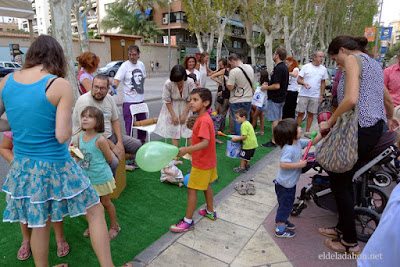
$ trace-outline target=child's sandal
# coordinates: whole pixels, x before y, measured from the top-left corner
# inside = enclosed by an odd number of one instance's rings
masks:
[[[31,255],[30,241],[23,241],[22,243],[21,241],[21,246],[19,250],[18,251],[17,258],[22,261],[27,260]]]
[[[242,181],[240,182],[235,184],[234,189],[235,187],[235,191],[236,189],[240,195],[245,195],[247,194],[246,185],[244,181]]]
[[[255,193],[255,183],[253,179],[252,179],[248,181],[247,180],[246,187],[246,191],[248,195],[254,195]]]
[[[70,248],[65,238],[61,239],[56,241],[57,245],[57,256],[61,258],[62,257],[64,257],[68,255],[70,251]]]

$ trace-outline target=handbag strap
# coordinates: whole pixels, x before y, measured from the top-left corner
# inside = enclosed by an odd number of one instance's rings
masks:
[[[250,89],[251,87],[253,90],[253,86],[251,81],[246,72],[239,66],[238,65],[239,70],[240,68],[241,70],[244,74],[250,85]]]
[[[363,60],[361,56],[357,54],[354,54],[355,58],[356,57],[359,69],[359,77],[360,87],[361,85],[362,76],[363,70]]]

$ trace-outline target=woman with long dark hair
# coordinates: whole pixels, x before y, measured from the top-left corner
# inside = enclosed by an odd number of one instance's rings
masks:
[[[383,71],[379,64],[367,54],[366,48],[368,43],[367,39],[363,37],[339,36],[332,40],[329,46],[328,51],[329,57],[344,67],[344,72],[338,87],[338,98],[339,106],[328,121],[320,123],[320,130],[328,129],[334,126],[337,120],[342,114],[351,109],[356,105],[358,106],[358,155],[359,159],[353,169],[344,173],[335,173],[329,172],[330,181],[330,185],[337,204],[339,219],[336,227],[318,228],[319,233],[323,235],[335,239],[326,239],[325,244],[331,249],[338,252],[345,252],[358,255],[361,251],[358,245],[355,225],[354,208],[354,195],[352,178],[354,174],[360,167],[360,162],[369,160],[369,154],[377,143],[382,134],[383,128],[387,121],[390,127],[393,125],[393,103],[383,84]],[[362,71],[359,70],[362,64]]]

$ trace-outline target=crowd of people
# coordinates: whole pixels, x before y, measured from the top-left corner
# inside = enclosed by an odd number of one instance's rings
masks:
[[[3,79],[0,85],[0,115],[6,111],[11,132],[5,133],[0,149],[0,154],[12,164],[2,189],[7,193],[7,204],[2,221],[19,222],[23,239],[17,254],[18,259],[27,260],[32,252],[36,266],[47,266],[50,225],[54,227],[57,246],[57,255],[64,258],[69,252],[69,246],[63,233],[63,216],[73,217],[84,214],[89,225],[82,235],[89,237],[101,266],[113,266],[110,250],[110,241],[116,238],[121,230],[117,220],[116,210],[109,196],[116,187],[114,178],[120,161],[126,158],[133,160],[137,151],[146,140],[146,132],[139,131],[136,139],[132,135],[132,119],[139,121],[147,118],[144,113],[131,117],[131,106],[144,103],[146,69],[140,58],[140,49],[136,46],[128,46],[129,60],[123,63],[113,79],[102,75],[92,76],[99,64],[99,57],[91,52],[84,52],[77,58],[80,68],[77,79],[80,95],[73,108],[73,93],[71,85],[63,78],[66,74],[66,63],[61,46],[50,36],[40,35],[28,50],[23,68]],[[264,135],[264,117],[272,123],[272,139],[261,147],[282,147],[279,173],[274,181],[278,204],[275,235],[279,237],[295,237],[295,225],[288,220],[293,204],[301,169],[307,163],[302,158],[302,149],[309,143],[309,139],[301,139],[302,131],[300,125],[306,113],[307,118],[304,136],[311,139],[311,125],[325,94],[325,82],[329,77],[324,64],[324,51],[316,51],[311,62],[300,68],[296,59],[288,57],[285,49],[277,48],[273,56],[275,66],[270,75],[266,69],[260,71],[259,86],[255,86],[255,70],[234,53],[218,61],[218,71],[208,69],[209,54],[203,53],[199,56],[187,56],[181,65],[175,65],[163,87],[161,109],[154,132],[164,138],[170,138],[173,145],[179,148],[178,157],[190,154],[192,167],[187,185],[188,194],[186,215],[180,222],[169,227],[172,232],[182,232],[194,229],[193,215],[197,204],[197,190],[204,191],[207,207],[198,211],[203,216],[215,221],[218,217],[213,204],[213,192],[210,184],[217,179],[216,132],[226,130],[225,120],[229,118],[229,131],[235,135],[231,142],[242,142],[240,165],[232,170],[243,174],[251,168],[250,162],[258,146],[257,135]],[[383,72],[378,63],[369,56],[366,49],[368,42],[364,37],[339,36],[333,39],[327,51],[330,58],[336,62],[341,71],[336,76],[332,95],[333,113],[329,120],[319,123],[320,131],[332,128],[341,115],[356,106],[358,114],[358,162],[366,159],[386,128],[393,129],[399,126],[394,116],[392,96],[397,105],[399,100],[400,70],[399,63]],[[338,209],[339,220],[336,226],[317,229],[319,233],[330,238],[324,242],[332,251],[361,254],[357,241],[353,204],[354,195],[352,177],[361,165],[356,163],[350,171],[343,173],[329,172],[330,184]],[[183,186],[183,174],[176,165],[183,163],[173,159],[161,172],[160,180]],[[111,85],[117,88],[122,81],[124,95],[123,110],[125,134],[118,117],[118,109],[112,97]],[[208,76],[219,85],[213,112],[212,92],[205,87]],[[80,149],[82,156],[69,152],[67,143],[72,136],[71,144]],[[181,138],[187,139],[187,146],[178,147]],[[109,218],[110,227],[105,223],[104,208]],[[254,95],[261,96],[261,101],[255,105]],[[320,133],[312,142],[317,144],[322,138]],[[260,131],[254,131],[260,118]],[[159,67],[152,62],[151,71]]]

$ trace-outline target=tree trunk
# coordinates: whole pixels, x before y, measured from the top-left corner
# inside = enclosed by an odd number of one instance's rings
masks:
[[[251,64],[253,67],[254,70],[256,65],[255,50],[257,46],[253,45],[249,45],[251,54]]]
[[[273,69],[273,59],[272,61],[273,55],[272,51],[273,45],[273,34],[271,33],[264,32],[265,36],[264,47],[265,45],[265,51],[266,63],[268,71],[269,72],[271,72]]]
[[[195,33],[197,41],[197,45],[200,52],[201,53],[205,52],[204,51],[203,47],[203,43],[201,37],[200,31],[196,30]]]
[[[230,18],[225,17],[225,20],[219,25],[218,30],[218,35],[217,48],[216,59],[216,63],[220,62],[219,61],[222,57],[222,53],[221,53],[223,41],[224,38],[226,25],[229,19]]]
[[[207,41],[207,52],[210,54],[213,48],[214,44],[214,39],[215,33],[213,30],[209,35],[209,37]]]
[[[67,66],[67,75],[66,79],[70,82],[74,90],[75,99],[77,99],[79,96],[76,79],[73,56],[72,46],[71,20],[71,16],[66,16],[65,13],[66,11],[70,11],[72,7],[72,0],[55,0],[49,1],[51,12],[52,18],[58,18],[52,20],[52,34],[55,39],[59,42],[63,49],[66,58]]]
[[[285,47],[287,52],[287,56],[292,56],[292,52],[290,40],[290,36],[289,31],[290,31],[289,24],[289,20],[288,16],[284,16],[284,39]]]

